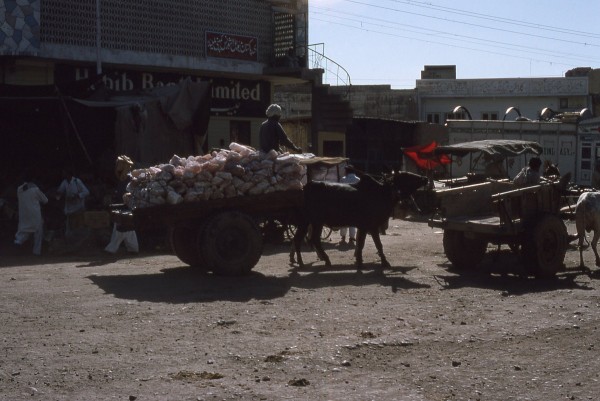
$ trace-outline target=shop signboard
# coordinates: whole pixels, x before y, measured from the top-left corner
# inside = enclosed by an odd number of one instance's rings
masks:
[[[230,58],[251,61],[258,61],[257,37],[253,37],[237,35],[225,33],[212,32],[206,31],[206,55],[210,57]]]
[[[269,81],[255,80],[247,80],[234,78],[208,77],[165,72],[117,69],[104,69],[103,73],[99,78],[107,89],[116,94],[129,94],[152,89],[163,86],[172,85],[188,77],[194,81],[211,83],[211,115],[216,116],[228,116],[258,118],[262,118],[270,102],[271,87]],[[93,77],[94,73],[94,66],[77,66],[64,64],[55,66],[55,82],[58,86]]]

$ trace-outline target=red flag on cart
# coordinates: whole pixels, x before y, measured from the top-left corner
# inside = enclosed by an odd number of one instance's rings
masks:
[[[437,147],[437,143],[434,141],[427,145],[423,145],[415,146],[403,149],[404,154],[416,163],[418,167],[422,169],[431,170],[440,165],[451,164],[451,158],[444,154],[438,155],[433,154],[434,149]]]

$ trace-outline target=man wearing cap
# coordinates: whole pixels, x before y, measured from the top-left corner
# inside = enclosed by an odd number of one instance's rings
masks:
[[[280,152],[280,145],[284,145],[288,148],[293,150],[298,153],[302,153],[302,149],[297,146],[289,139],[279,121],[282,113],[282,110],[280,106],[276,104],[271,104],[266,111],[267,120],[262,123],[260,130],[259,141],[260,141],[259,148],[262,151],[266,153],[273,149]]]

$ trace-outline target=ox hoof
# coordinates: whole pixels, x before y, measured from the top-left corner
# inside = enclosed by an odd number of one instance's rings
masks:
[[[391,264],[386,260],[385,260],[381,262],[381,266],[384,268],[390,268],[391,266]]]
[[[600,260],[596,260],[595,266],[596,265],[598,267],[600,267]]]

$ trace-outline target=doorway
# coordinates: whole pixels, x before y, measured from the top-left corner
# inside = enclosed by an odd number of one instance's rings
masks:
[[[230,142],[234,142],[245,145],[251,145],[251,121],[243,121],[235,120],[230,122]]]

